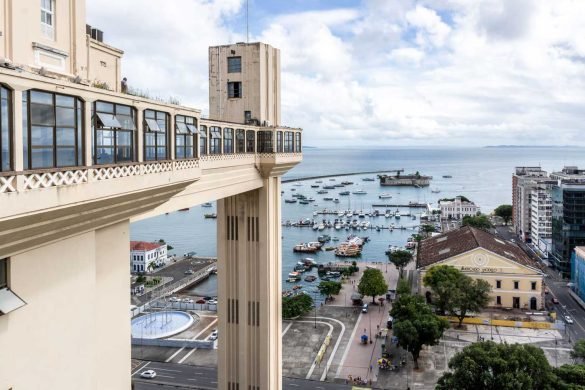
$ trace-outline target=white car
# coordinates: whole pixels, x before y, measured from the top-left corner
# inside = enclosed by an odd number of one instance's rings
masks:
[[[212,299],[206,302],[209,304],[212,305],[217,305],[218,301],[216,299]]]
[[[188,298],[184,298],[182,301],[184,303],[194,303],[193,299]]]
[[[569,324],[573,324],[574,322],[572,318],[570,316],[566,315],[565,317],[565,321]]]
[[[157,374],[156,373],[154,370],[147,370],[143,372],[139,375],[143,378],[151,379],[155,378]]]
[[[217,329],[213,331],[211,335],[210,335],[208,339],[212,341],[214,341],[218,339],[218,331]]]
[[[176,297],[171,297],[170,300],[170,302],[180,302],[181,300],[180,298]]]

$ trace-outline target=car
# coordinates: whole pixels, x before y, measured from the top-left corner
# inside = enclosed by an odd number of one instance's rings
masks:
[[[549,290],[546,288],[545,287],[544,292],[545,294],[549,294]]]
[[[198,304],[206,304],[204,303],[208,302],[203,299],[200,299],[195,302]]]
[[[182,301],[184,303],[194,303],[193,299],[188,298],[184,298]]]
[[[170,302],[180,302],[181,300],[180,298],[176,297],[171,297],[170,300]]]
[[[516,242],[515,239],[511,238],[513,239],[510,239],[510,242],[515,243]]]
[[[154,370],[150,369],[145,371],[144,371],[139,375],[143,378],[151,379],[155,378],[157,374],[156,373]]]
[[[183,273],[186,275],[190,275],[194,274],[194,271],[190,269],[187,270]]]
[[[559,303],[558,299],[555,297],[552,298],[552,303],[557,304]]]
[[[367,313],[368,311],[368,304],[364,304],[362,307],[362,313]]]
[[[209,304],[212,305],[217,305],[218,301],[216,299],[212,299],[206,302]]]
[[[207,296],[203,298],[206,302],[207,301],[214,299],[211,297]]]
[[[566,322],[569,324],[573,324],[574,322],[572,318],[569,316],[567,315],[564,317]]]
[[[573,287],[576,285],[574,283],[570,282],[565,285],[568,287]]]
[[[218,331],[219,330],[215,329],[208,338],[209,340],[214,341],[218,339]]]

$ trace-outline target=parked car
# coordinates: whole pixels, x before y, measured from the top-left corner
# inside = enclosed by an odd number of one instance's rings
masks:
[[[198,304],[206,304],[204,303],[208,302],[203,299],[200,299],[195,302]]]
[[[171,297],[170,300],[170,302],[180,302],[181,300],[180,298],[176,297]]]
[[[156,373],[155,371],[150,369],[150,370],[143,371],[140,375],[143,378],[151,379],[155,378],[157,374]]]
[[[558,299],[555,297],[552,298],[552,303],[557,304],[559,303]]]
[[[576,285],[574,283],[570,282],[565,285],[568,287],[573,287]]]
[[[184,303],[194,303],[193,299],[188,298],[184,298],[182,301]]]
[[[364,304],[362,307],[362,313],[367,313],[368,311],[368,304]]]
[[[194,273],[194,271],[190,269],[189,269],[185,271],[184,274],[189,275],[195,274]]]
[[[208,339],[212,341],[214,341],[218,339],[218,331],[216,328],[209,337]]]
[[[212,305],[217,305],[218,301],[216,299],[212,299],[206,302],[209,304]]]
[[[565,321],[569,324],[573,324],[574,322],[572,318],[570,316],[566,315],[565,317]]]

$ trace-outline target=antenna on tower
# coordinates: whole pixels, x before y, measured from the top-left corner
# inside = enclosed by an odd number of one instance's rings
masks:
[[[249,0],[246,0],[246,42],[249,43]]]

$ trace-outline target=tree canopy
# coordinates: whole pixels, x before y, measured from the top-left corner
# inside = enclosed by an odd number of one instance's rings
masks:
[[[503,222],[507,225],[509,221],[512,217],[513,208],[512,205],[508,205],[504,204],[499,206],[494,210],[494,214],[500,217],[505,221]]]
[[[449,323],[445,320],[435,315],[429,305],[424,302],[424,298],[418,295],[401,295],[394,304],[390,313],[394,317],[393,335],[397,337],[399,345],[411,352],[415,363],[415,367],[418,367],[418,358],[423,345],[436,345],[439,341],[444,331],[449,327]]]
[[[576,390],[585,390],[585,365],[581,364],[572,365],[566,364],[556,368],[552,368],[557,377],[559,382],[557,388],[561,389]]]
[[[398,282],[397,283],[396,293],[399,295],[408,295],[410,294],[412,289],[410,284],[407,280],[403,278],[399,278]]]
[[[413,254],[409,251],[405,250],[398,250],[393,252],[388,255],[389,259],[396,267],[400,271],[400,275],[402,278],[404,267],[407,266],[411,262],[413,258]]]
[[[359,282],[358,287],[358,292],[365,296],[372,296],[372,302],[375,303],[375,297],[386,293],[388,289],[387,284],[381,271],[377,269],[370,268],[365,270]]]
[[[468,276],[464,275],[458,281],[454,296],[452,312],[459,320],[459,327],[461,327],[463,320],[468,312],[479,312],[487,306],[490,300],[489,294],[491,290],[491,286],[487,281],[480,279],[474,279]]]
[[[481,215],[473,216],[467,216],[463,217],[462,224],[462,226],[471,226],[479,229],[486,230],[492,227],[492,225],[487,215],[483,214],[479,214]]]
[[[578,360],[585,361],[585,339],[581,339],[576,341],[573,347],[573,351],[571,351],[571,357],[574,359]]]
[[[307,294],[299,294],[291,296],[282,298],[282,314],[283,318],[293,318],[302,315],[308,311],[313,307],[313,299]]]
[[[478,389],[487,390],[550,390],[558,388],[557,383],[558,381],[541,348],[526,344],[499,344],[489,341],[471,344],[466,347],[449,361],[450,372],[444,373],[437,383],[436,390],[474,390]]]
[[[431,268],[426,273],[423,279],[423,284],[431,289],[432,297],[432,303],[439,311],[443,315],[453,310],[454,298],[459,279],[460,279],[464,276],[462,272],[452,266],[446,265],[438,265]]]
[[[341,290],[342,286],[340,282],[332,281],[321,281],[319,285],[318,286],[319,292],[329,298],[332,294],[333,295],[339,294],[340,290]]]

